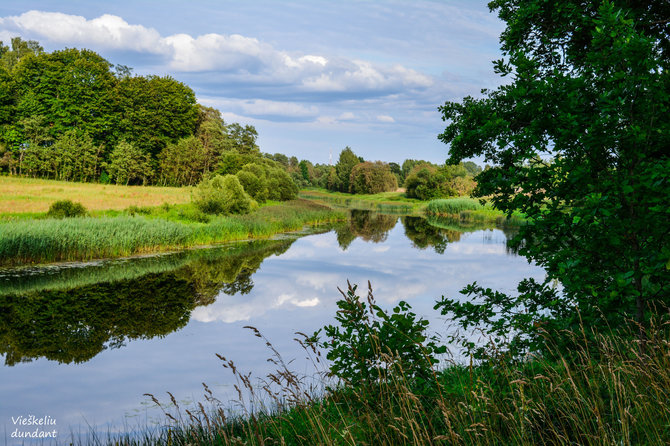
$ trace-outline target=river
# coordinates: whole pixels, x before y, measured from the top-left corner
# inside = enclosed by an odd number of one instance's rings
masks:
[[[261,377],[270,370],[268,347],[243,326],[257,327],[271,342],[297,373],[312,374],[311,364],[294,338],[296,330],[309,334],[333,321],[340,288],[346,289],[348,279],[364,295],[370,280],[377,303],[389,309],[403,299],[419,314],[429,319],[433,333],[446,334],[451,324],[431,308],[440,296],[458,296],[458,291],[471,282],[510,292],[523,277],[543,277],[543,271],[505,247],[511,230],[460,227],[451,223],[435,227],[422,218],[384,215],[366,211],[353,211],[350,222],[314,233],[285,235],[273,240],[232,243],[225,246],[137,258],[0,270],[0,349],[3,365],[0,369],[0,441],[10,445],[21,443],[11,436],[15,431],[47,430],[47,426],[21,425],[17,418],[49,421],[61,444],[77,436],[150,428],[165,419],[146,393],[168,403],[169,390],[184,408],[203,400],[203,381],[227,407],[235,380],[214,353],[233,359],[239,369]]]

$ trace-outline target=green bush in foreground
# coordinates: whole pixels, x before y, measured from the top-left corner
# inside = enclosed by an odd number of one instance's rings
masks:
[[[50,207],[47,213],[47,217],[54,218],[58,218],[81,217],[87,215],[87,211],[84,206],[80,203],[76,203],[69,200],[60,200],[53,203]]]

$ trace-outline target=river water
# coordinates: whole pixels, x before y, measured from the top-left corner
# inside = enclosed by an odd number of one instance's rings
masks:
[[[226,406],[233,395],[234,378],[214,353],[233,359],[239,369],[261,377],[271,369],[269,348],[245,326],[257,327],[298,373],[313,373],[302,349],[294,340],[296,330],[309,334],[333,321],[340,288],[346,289],[348,279],[364,296],[369,280],[378,304],[389,309],[403,299],[418,313],[430,320],[433,333],[446,334],[451,324],[431,308],[441,295],[455,297],[470,282],[510,292],[523,277],[543,278],[543,271],[505,247],[511,231],[460,226],[440,221],[439,228],[420,218],[383,215],[367,211],[353,211],[350,222],[313,234],[292,234],[274,240],[232,243],[224,246],[156,256],[0,271],[0,381],[0,444],[21,444],[12,433],[56,430],[59,444],[92,432],[103,434],[147,428],[164,419],[146,393],[168,403],[170,391],[184,408],[203,399],[203,381]]]

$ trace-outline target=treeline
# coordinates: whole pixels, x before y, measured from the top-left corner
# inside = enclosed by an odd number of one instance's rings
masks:
[[[36,41],[25,41],[17,37],[7,46],[0,42],[0,172],[59,180],[111,182],[125,184],[195,185],[210,172],[216,172],[224,152],[261,158],[257,142],[257,132],[253,126],[224,122],[219,111],[197,104],[193,89],[168,76],[136,76],[127,66],[113,65],[96,53],[85,49],[66,49],[47,53]]]
[[[312,186],[350,193],[369,194],[395,190],[400,186],[406,187],[408,196],[423,199],[469,194],[475,185],[472,179],[481,169],[472,162],[456,166],[439,166],[425,161],[407,160],[402,164],[365,161],[348,147],[341,152],[336,165],[318,164],[277,153],[273,155],[261,153],[257,141],[257,131],[253,126],[225,122],[218,110],[197,104],[192,88],[168,76],[137,76],[126,66],[112,64],[96,53],[85,49],[65,49],[48,53],[35,41],[25,41],[17,37],[7,46],[0,42],[0,173],[72,181],[143,185],[192,186],[215,175],[236,175],[247,193],[257,202],[295,196],[296,187]]]
[[[295,182],[301,187],[315,186],[335,191],[357,194],[372,194],[390,191],[394,191],[399,187],[405,187],[407,197],[424,200],[469,195],[477,184],[473,178],[483,170],[475,162],[469,161],[455,165],[439,165],[423,160],[406,159],[402,164],[367,161],[356,155],[350,147],[346,147],[340,154],[337,162],[334,166],[325,164],[314,165],[306,160],[298,161],[294,156],[290,159],[280,154],[274,154],[271,158],[285,165]]]

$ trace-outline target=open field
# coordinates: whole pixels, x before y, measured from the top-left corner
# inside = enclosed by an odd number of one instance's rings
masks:
[[[0,176],[0,215],[23,213],[45,213],[54,201],[69,199],[81,203],[90,211],[107,210],[121,210],[133,206],[158,206],[165,203],[174,204],[186,203],[190,201],[191,188],[109,185],[93,183],[81,183],[17,177]]]

